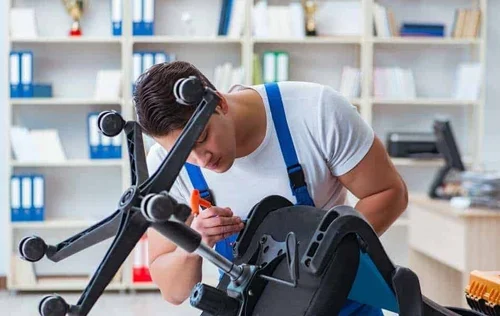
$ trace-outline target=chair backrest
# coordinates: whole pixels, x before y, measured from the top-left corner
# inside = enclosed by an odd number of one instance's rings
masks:
[[[248,300],[246,308],[250,308],[246,312],[240,311],[239,315],[299,315],[303,316],[338,315],[347,302],[353,301],[405,315],[461,315],[432,301],[421,295],[418,277],[409,269],[393,265],[376,234],[360,213],[350,206],[339,206],[327,211],[310,206],[294,205],[284,197],[271,196],[264,199],[251,210],[245,228],[238,236],[233,246],[233,253],[236,264],[248,264],[266,268],[271,277],[285,281],[292,282],[288,259],[284,252],[287,246],[287,236],[293,231],[298,243],[297,249],[299,262],[297,287],[293,287],[269,281],[264,285],[255,282],[253,297]],[[233,289],[228,276],[224,276],[218,285],[218,289],[229,292]]]

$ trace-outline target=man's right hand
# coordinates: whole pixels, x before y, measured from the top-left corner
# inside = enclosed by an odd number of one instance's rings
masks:
[[[203,242],[207,244],[208,246],[213,247],[215,243],[228,237],[242,230],[244,226],[243,222],[239,217],[233,216],[233,212],[228,208],[222,208],[214,206],[201,211],[193,220],[191,224],[191,228],[198,232],[202,237]]]

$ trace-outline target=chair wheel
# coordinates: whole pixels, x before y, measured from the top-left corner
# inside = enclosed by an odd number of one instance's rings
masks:
[[[197,106],[202,99],[205,91],[204,86],[198,78],[194,76],[190,76],[190,77],[177,80],[173,88],[173,92],[177,102],[186,105],[193,106]]]
[[[19,247],[19,252],[22,258],[27,261],[32,262],[36,262],[42,259],[46,253],[47,246],[43,239],[37,236],[29,236],[31,237],[26,237],[20,242]]]
[[[125,122],[119,113],[115,111],[104,111],[99,114],[97,122],[99,130],[106,136],[111,137],[117,136],[124,128]]]
[[[41,316],[66,316],[69,310],[69,306],[61,296],[55,295],[51,295],[43,298],[39,305],[39,312]]]

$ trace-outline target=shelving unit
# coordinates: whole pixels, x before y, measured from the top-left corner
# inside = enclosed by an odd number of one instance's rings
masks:
[[[221,1],[177,0],[156,0],[156,36],[132,36],[132,1],[123,1],[123,36],[112,37],[111,30],[109,1],[93,1],[92,13],[83,16],[83,37],[70,39],[65,33],[71,22],[59,1],[21,0],[6,0],[6,9],[19,5],[35,7],[40,17],[40,37],[33,39],[8,38],[7,49],[33,49],[35,53],[35,81],[53,81],[54,99],[7,99],[9,126],[13,125],[17,116],[27,116],[34,125],[31,109],[41,114],[40,122],[52,128],[52,124],[64,133],[63,145],[68,146],[69,160],[61,163],[24,163],[13,160],[11,156],[6,157],[9,167],[8,180],[13,172],[38,171],[47,174],[46,185],[56,187],[47,192],[48,207],[46,211],[48,220],[41,223],[13,223],[9,224],[9,252],[16,251],[18,236],[40,231],[56,235],[59,242],[67,235],[56,234],[62,229],[85,229],[97,221],[82,219],[86,209],[92,211],[92,218],[103,218],[114,212],[119,196],[130,185],[130,169],[125,145],[122,159],[101,161],[89,160],[86,154],[87,147],[85,126],[86,112],[110,109],[120,110],[125,119],[134,119],[131,99],[132,55],[135,50],[153,49],[175,54],[177,59],[187,60],[194,64],[211,79],[216,65],[229,61],[245,68],[245,84],[252,84],[253,55],[271,49],[290,51],[290,80],[316,81],[339,89],[341,66],[348,65],[360,68],[363,74],[360,97],[349,100],[360,109],[363,118],[372,125],[379,137],[384,138],[387,131],[387,122],[395,122],[394,118],[387,118],[386,114],[401,114],[400,127],[422,128],[422,123],[411,115],[437,108],[444,113],[450,111],[468,124],[468,129],[460,134],[469,138],[459,137],[460,145],[468,150],[463,154],[471,165],[479,164],[483,129],[484,85],[479,100],[454,100],[442,93],[427,93],[414,100],[379,99],[373,97],[373,68],[380,63],[397,65],[397,58],[393,59],[386,56],[400,51],[435,50],[446,49],[468,51],[470,56],[484,65],[486,41],[486,14],[482,15],[481,37],[476,39],[432,38],[378,38],[373,35],[373,0],[360,0],[363,9],[364,31],[362,36],[294,38],[253,38],[251,12],[255,1],[247,0],[245,29],[240,39],[212,35],[216,29]],[[122,98],[114,100],[95,100],[90,97],[95,79],[96,70],[107,68],[121,69],[122,73]],[[40,286],[14,284],[9,273],[9,290],[83,290],[84,283],[71,284],[62,282]],[[120,283],[111,285],[108,289],[156,289],[152,284],[133,283],[131,279],[132,263],[130,259],[125,262]],[[392,159],[397,168],[436,168],[442,164],[441,159]],[[195,20],[196,35],[185,36],[179,16],[182,10],[190,10]],[[486,13],[486,0],[469,1],[470,6],[478,6]],[[405,229],[408,222],[405,216],[396,222],[395,229]],[[69,121],[65,124],[51,118],[50,113],[60,115]],[[6,218],[10,221],[10,203],[5,202]],[[288,0],[277,0],[273,3],[286,4]],[[49,63],[39,70],[36,64]],[[49,21],[58,27],[47,27]],[[74,124],[70,130],[66,128],[66,124]],[[56,195],[56,188],[65,192]],[[76,210],[70,208],[71,203],[77,206]],[[401,243],[399,236],[392,241]],[[78,214],[78,218],[72,218],[70,214]],[[426,80],[417,76],[417,82]],[[8,60],[3,63],[8,70]],[[55,65],[61,60],[61,68]],[[449,3],[451,11],[455,4]],[[4,130],[8,136],[10,128]],[[162,19],[167,14],[170,19]]]

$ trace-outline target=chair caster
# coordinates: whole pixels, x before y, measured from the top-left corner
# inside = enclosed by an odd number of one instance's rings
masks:
[[[39,305],[39,312],[41,316],[65,316],[69,311],[69,306],[61,296],[55,295],[51,295],[43,298]]]
[[[19,252],[22,258],[27,261],[32,262],[36,262],[42,259],[46,253],[47,249],[47,246],[43,239],[37,236],[29,236],[31,237],[26,237],[20,242],[19,247]]]
[[[192,290],[190,297],[190,305],[212,315],[223,316],[237,316],[240,306],[240,302],[235,298],[229,296],[224,292],[214,287],[199,282]]]
[[[98,129],[106,136],[111,137],[117,136],[123,129],[125,125],[125,122],[120,114],[115,111],[104,111],[99,114],[97,121]]]

